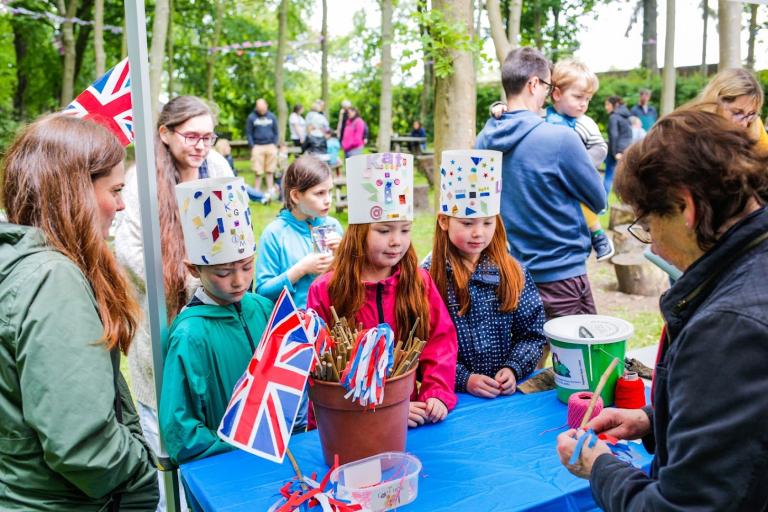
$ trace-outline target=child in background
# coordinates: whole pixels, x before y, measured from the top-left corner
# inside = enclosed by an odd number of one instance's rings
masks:
[[[185,263],[191,274],[201,280],[202,285],[171,325],[168,339],[164,346],[163,388],[159,408],[159,424],[171,462],[179,464],[229,450],[233,447],[217,437],[217,430],[235,385],[250,361],[274,306],[268,299],[248,292],[253,278],[254,239],[244,180],[235,178],[213,178],[177,184],[176,192],[187,255]]]
[[[590,100],[599,88],[598,77],[583,63],[574,59],[565,59],[556,63],[552,72],[552,105],[547,107],[545,120],[549,123],[563,125],[574,129],[582,140],[596,168],[604,161],[609,147],[601,134],[597,125],[586,113]],[[589,210],[586,206],[582,205],[583,215],[591,233],[592,246],[597,256],[597,261],[603,261],[612,257],[615,251],[612,242],[603,229],[596,213]]]
[[[296,159],[288,168],[283,178],[284,194],[284,206],[273,221],[263,230],[259,243],[255,284],[256,292],[275,302],[285,286],[290,291],[297,307],[305,309],[310,285],[316,277],[329,269],[333,260],[333,253],[340,244],[342,230],[340,223],[334,218],[328,216],[331,203],[331,192],[333,185],[330,169],[326,163],[311,155],[305,155]],[[305,427],[307,422],[306,397],[301,408],[295,424],[297,428]],[[325,246],[319,248],[313,238],[313,230],[316,238],[323,233],[324,239],[318,241]]]
[[[339,140],[335,134],[332,130],[328,129],[325,133],[326,144],[328,159],[328,165],[332,168],[338,165],[339,161],[339,152],[341,148]]]
[[[643,139],[646,134],[646,130],[644,130],[642,126],[642,122],[640,118],[636,116],[630,116],[629,120],[632,128],[632,141],[633,143]]]
[[[331,306],[354,325],[360,323],[367,329],[387,322],[393,329],[397,340],[406,340],[417,319],[419,323],[414,335],[428,342],[420,357],[417,376],[422,385],[412,394],[409,413],[409,426],[414,427],[429,422],[440,422],[456,404],[454,389],[457,351],[456,332],[444,303],[427,271],[419,268],[415,251],[411,243],[411,227],[413,216],[413,161],[411,155],[386,153],[350,157],[346,160],[349,197],[349,227],[340,244],[332,271],[318,278],[310,287],[307,306],[316,310],[327,323],[332,324]]]
[[[229,142],[226,138],[219,138],[215,144],[214,147],[215,150],[222,155],[229,165],[233,172],[236,177],[237,175],[237,170],[235,169],[234,160],[232,154],[231,146]]]
[[[456,367],[456,390],[487,398],[515,393],[517,383],[534,371],[546,344],[543,328],[545,317],[543,305],[536,286],[528,272],[508,253],[506,231],[499,215],[502,172],[502,153],[496,151],[468,150],[443,151],[441,169],[445,169],[441,182],[441,207],[438,215],[431,259],[424,263],[449,310],[458,334],[458,359]],[[469,196],[474,190],[480,197],[475,199],[456,199]]]

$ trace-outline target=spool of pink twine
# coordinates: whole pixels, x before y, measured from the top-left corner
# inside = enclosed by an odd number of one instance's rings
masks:
[[[569,398],[568,402],[567,421],[569,428],[578,429],[586,412],[593,394],[590,392],[578,392],[572,394]],[[598,415],[602,410],[604,406],[602,398],[598,397],[590,418],[590,420]]]

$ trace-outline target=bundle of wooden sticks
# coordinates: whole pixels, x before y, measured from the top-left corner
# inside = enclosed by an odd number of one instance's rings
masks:
[[[332,341],[329,345],[330,349],[318,355],[321,361],[316,365],[312,378],[324,381],[339,382],[342,374],[354,356],[356,345],[362,338],[363,330],[362,324],[352,328],[346,318],[339,318],[334,308],[331,306],[334,322],[333,328],[329,331]],[[419,319],[417,318],[405,343],[398,341],[394,349],[394,363],[388,378],[394,378],[407,373],[418,365],[419,357],[427,342],[414,337],[415,331],[419,324]]]

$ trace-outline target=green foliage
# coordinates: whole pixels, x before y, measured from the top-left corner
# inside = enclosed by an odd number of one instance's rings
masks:
[[[429,27],[429,31],[420,37],[425,59],[433,61],[434,73],[437,78],[445,78],[451,76],[453,72],[453,51],[467,52],[489,62],[489,57],[482,52],[483,42],[479,37],[470,37],[463,22],[446,20],[443,11],[432,9],[421,11],[416,10],[412,15],[417,24]],[[412,67],[416,62],[410,61],[405,65]]]

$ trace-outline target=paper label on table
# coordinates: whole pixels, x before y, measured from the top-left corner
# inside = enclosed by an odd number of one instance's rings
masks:
[[[348,488],[357,488],[366,487],[379,484],[382,480],[381,463],[379,460],[372,460],[352,466],[344,471],[344,486]]]
[[[551,346],[553,362],[553,367],[555,374],[555,383],[562,388],[573,389],[588,389],[589,387],[585,367],[585,363],[582,349],[569,349],[556,346],[553,343]]]

